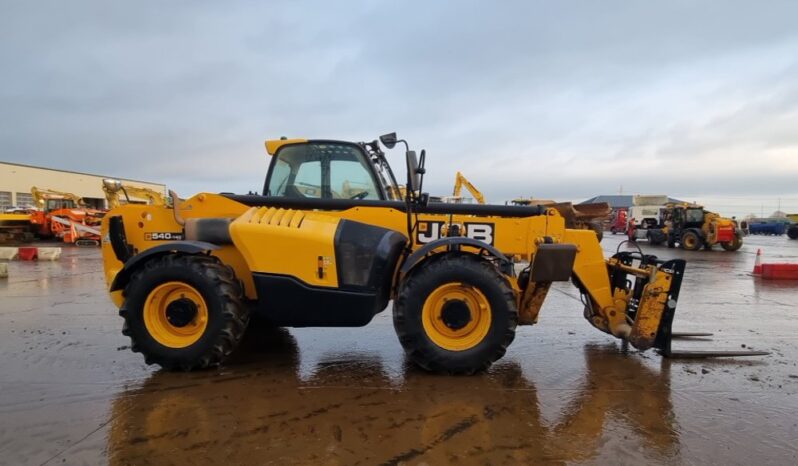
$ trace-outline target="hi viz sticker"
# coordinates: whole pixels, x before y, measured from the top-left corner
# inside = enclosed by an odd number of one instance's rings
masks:
[[[483,242],[489,245],[493,245],[494,241],[494,231],[495,225],[492,223],[476,223],[466,222],[462,224],[464,229],[463,236]],[[416,242],[420,244],[426,244],[441,238],[443,229],[445,222],[433,221],[422,221],[418,223],[418,229],[416,235]]]

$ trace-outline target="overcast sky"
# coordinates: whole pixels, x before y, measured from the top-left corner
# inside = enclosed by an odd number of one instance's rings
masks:
[[[458,168],[494,202],[521,195],[577,201],[598,194],[652,193],[692,199],[714,199],[717,204],[738,204],[750,196],[798,207],[798,2],[595,1],[507,2],[179,2],[38,1],[3,3],[0,19],[0,122],[1,160],[164,182],[185,196],[195,191],[244,191],[260,189],[267,164],[262,140],[283,136],[366,141],[391,130],[428,152],[427,188],[435,195],[449,192]],[[401,168],[398,150],[390,158]]]

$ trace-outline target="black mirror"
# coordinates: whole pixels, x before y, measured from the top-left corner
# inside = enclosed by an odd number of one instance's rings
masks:
[[[393,149],[397,142],[397,136],[395,132],[386,134],[379,137],[381,143],[388,149]]]
[[[407,173],[407,191],[410,193],[414,193],[419,190],[420,180],[419,166],[417,156],[415,151],[406,151]]]

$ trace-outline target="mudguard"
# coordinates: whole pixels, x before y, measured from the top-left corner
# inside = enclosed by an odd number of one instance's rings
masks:
[[[400,270],[402,275],[407,273],[429,253],[438,248],[446,246],[448,248],[453,246],[464,245],[471,246],[486,250],[492,256],[500,260],[502,272],[510,275],[512,271],[512,263],[506,256],[493,246],[478,240],[466,237],[456,237],[446,237],[435,240],[414,251],[405,261]]]
[[[132,257],[125,262],[124,266],[114,278],[110,288],[111,292],[124,289],[128,282],[134,270],[149,259],[161,255],[172,253],[195,254],[203,254],[220,248],[220,246],[211,243],[199,241],[174,241],[166,244],[159,245],[144,251]]]

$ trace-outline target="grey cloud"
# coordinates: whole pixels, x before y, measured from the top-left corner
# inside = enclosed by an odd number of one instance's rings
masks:
[[[282,135],[364,140],[393,129],[430,153],[428,187],[436,193],[449,192],[456,169],[462,169],[494,202],[520,195],[576,199],[624,188],[629,192],[707,193],[794,192],[795,170],[751,165],[716,173],[696,173],[684,167],[693,160],[723,164],[723,155],[747,146],[752,156],[795,151],[796,86],[793,77],[798,57],[798,31],[793,27],[798,7],[794,2],[686,2],[615,2],[400,3],[388,2],[139,2],[127,4],[100,2],[29,2],[5,6],[0,23],[0,59],[9,65],[0,78],[0,136],[5,160],[164,181],[181,191],[244,191],[260,188],[267,162],[261,141]]]

